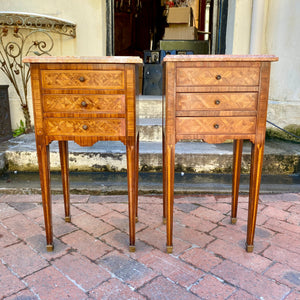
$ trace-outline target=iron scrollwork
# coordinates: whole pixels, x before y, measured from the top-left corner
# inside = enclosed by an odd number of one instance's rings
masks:
[[[51,33],[58,33],[72,37],[76,37],[76,25],[62,20],[41,15],[14,13],[0,13],[0,69],[2,70],[14,87],[20,101],[25,120],[25,126],[27,131],[31,130],[31,122],[28,104],[28,83],[30,78],[29,65],[23,64],[22,60],[25,56],[34,55],[49,55],[54,46],[54,42]]]

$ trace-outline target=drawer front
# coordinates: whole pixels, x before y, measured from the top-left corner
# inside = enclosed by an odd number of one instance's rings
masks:
[[[65,94],[48,94],[43,96],[44,102],[44,112],[84,112],[121,113],[125,113],[125,95],[87,95]]]
[[[84,119],[78,118],[74,119],[68,118],[63,119],[49,118],[45,120],[47,135],[56,136],[103,136],[110,137],[125,136],[125,119],[112,118],[106,119],[104,118],[100,119]]]
[[[238,67],[231,68],[221,67],[216,67],[210,68],[206,67],[200,68],[185,67],[181,68],[177,68],[177,72],[176,76],[177,80],[177,86],[201,86],[205,85],[212,86],[257,86],[259,83],[259,68],[254,68],[246,67],[248,68]]]
[[[254,134],[256,127],[256,117],[176,117],[176,134],[184,135],[201,134],[214,134],[212,135],[225,134],[229,135],[236,134]]]
[[[42,87],[45,89],[110,89],[124,89],[124,71],[120,70],[96,70],[92,71],[86,70],[41,70],[42,82]]]
[[[257,93],[179,93],[177,95],[176,106],[176,110],[181,111],[190,111],[213,110],[226,110],[255,111],[257,107]]]

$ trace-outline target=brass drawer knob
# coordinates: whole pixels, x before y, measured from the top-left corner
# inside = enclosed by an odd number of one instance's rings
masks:
[[[221,101],[219,100],[215,100],[215,104],[218,105],[219,105]]]
[[[87,130],[88,128],[88,126],[87,125],[83,125],[82,128],[83,130]]]
[[[80,82],[84,82],[85,81],[85,77],[81,76],[80,75],[79,80]]]
[[[219,80],[223,79],[222,78],[222,76],[220,75],[216,75],[216,79]]]
[[[219,124],[214,124],[214,128],[217,129],[219,128]]]
[[[87,103],[84,101],[82,101],[81,104],[82,107],[87,107]]]

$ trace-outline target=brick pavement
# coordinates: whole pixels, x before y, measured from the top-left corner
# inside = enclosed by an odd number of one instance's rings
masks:
[[[63,219],[63,202],[61,194],[53,196],[54,253],[46,253],[45,236],[40,195],[0,195],[0,299],[7,299],[185,299],[300,299],[300,194],[291,194],[261,195],[259,205],[254,253],[246,253],[244,249],[246,235],[247,197],[241,195],[238,212],[238,221],[236,225],[229,224],[230,196],[210,195],[177,196],[175,200],[174,223],[174,254],[168,255],[165,251],[165,227],[162,223],[162,196],[139,196],[139,222],[137,226],[137,251],[133,254],[128,252],[128,229],[127,196],[105,196],[71,195],[72,223],[65,223]]]

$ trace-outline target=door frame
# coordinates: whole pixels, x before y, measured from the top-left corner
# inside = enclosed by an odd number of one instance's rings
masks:
[[[113,56],[115,55],[114,48],[114,0],[106,0],[106,55],[109,56]]]

